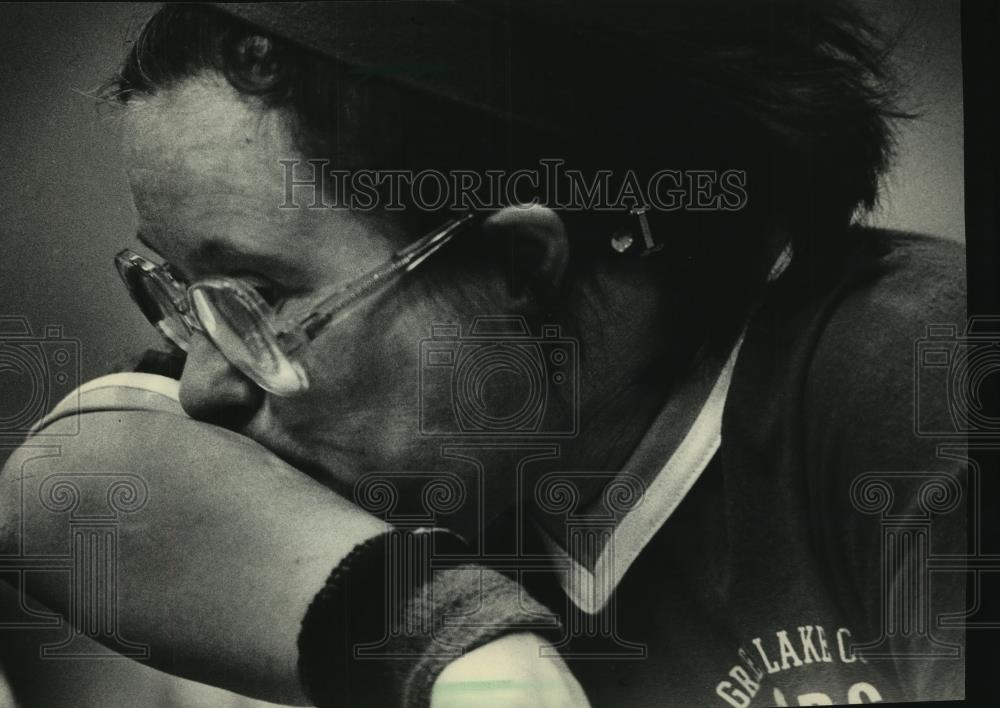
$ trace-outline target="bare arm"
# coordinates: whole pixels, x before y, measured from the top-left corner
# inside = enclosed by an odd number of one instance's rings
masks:
[[[146,495],[136,510],[116,514],[118,545],[117,605],[119,633],[130,641],[150,644],[150,663],[161,670],[257,697],[288,703],[306,702],[296,676],[296,642],[300,621],[311,599],[332,569],[356,544],[385,530],[385,525],[241,436],[167,413],[112,412],[83,414],[80,435],[62,439],[58,456],[29,442],[12,456],[0,477],[0,552],[63,555],[69,554],[70,512],[57,513],[41,502],[70,493],[70,487],[53,488],[54,481],[66,481],[80,496],[76,514],[108,512],[109,487],[118,481],[120,492]],[[35,574],[28,589],[36,599],[59,611],[67,611],[65,574]]]
[[[150,645],[149,664],[165,672],[267,700],[299,704],[309,702],[299,682],[297,640],[303,615],[332,569],[360,543],[386,532],[387,526],[243,437],[173,414],[148,411],[107,411],[85,413],[76,420],[56,421],[48,433],[80,423],[80,434],[59,439],[58,454],[44,444],[56,436],[31,441],[12,456],[0,477],[0,553],[68,555],[72,515],[107,511],[112,485],[127,493],[114,516],[118,541],[117,626],[121,639]],[[518,633],[488,643],[449,665],[434,686],[446,686],[444,695],[434,698],[434,707],[475,704],[482,698],[454,688],[471,676],[495,677],[502,666],[505,677],[522,688],[496,700],[532,695],[531,706],[587,705],[577,684],[558,658],[539,658],[537,637]],[[68,615],[65,574],[38,574],[26,588],[34,598]]]

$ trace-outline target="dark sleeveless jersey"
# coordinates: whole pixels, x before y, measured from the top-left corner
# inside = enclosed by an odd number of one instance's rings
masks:
[[[975,375],[963,370],[964,354],[975,348],[966,330],[965,251],[957,244],[914,235],[868,230],[858,233],[860,246],[835,278],[815,281],[791,268],[772,288],[749,324],[733,373],[722,419],[721,445],[695,484],[638,555],[589,629],[577,616],[575,637],[563,650],[596,707],[825,705],[961,698],[964,693],[964,635],[954,616],[965,611],[965,577],[960,560],[966,549],[967,431],[976,424],[968,409]]]

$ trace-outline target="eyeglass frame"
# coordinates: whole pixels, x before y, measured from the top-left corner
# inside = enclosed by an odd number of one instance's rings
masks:
[[[260,295],[254,287],[237,278],[222,276],[205,278],[189,283],[175,275],[169,263],[157,264],[126,248],[116,254],[114,261],[119,274],[131,296],[146,317],[168,341],[187,352],[186,347],[176,341],[153,321],[136,295],[127,275],[137,269],[140,276],[152,280],[167,296],[176,314],[190,330],[205,335],[228,361],[266,390],[272,390],[259,380],[260,376],[245,370],[226,353],[206,330],[191,300],[191,292],[201,286],[228,290],[235,294],[260,326],[273,337],[282,354],[297,370],[302,385],[297,394],[309,388],[308,376],[293,356],[325,329],[350,315],[354,306],[393,284],[399,277],[414,270],[459,234],[478,214],[468,213],[450,221],[396,252],[386,263],[347,283],[327,286],[303,301],[281,307],[281,314]]]

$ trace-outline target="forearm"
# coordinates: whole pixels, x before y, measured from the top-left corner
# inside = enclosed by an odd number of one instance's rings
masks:
[[[305,703],[296,670],[298,627],[310,601],[329,573],[355,545],[386,530],[384,524],[239,436],[174,415],[105,412],[80,415],[80,434],[63,438],[60,455],[40,456],[44,449],[26,446],[12,456],[0,477],[0,553],[63,556],[69,552],[71,513],[55,513],[41,504],[54,475],[63,475],[81,495],[75,507],[80,513],[107,508],[109,484],[123,480],[140,489],[146,500],[135,512],[115,514],[117,577],[117,624],[121,638],[150,645],[149,664],[167,672],[272,701]],[[43,604],[68,615],[66,574],[57,573],[30,574],[29,593]]]
[[[431,570],[429,545],[415,555],[397,557],[397,572],[387,574],[387,539],[431,538],[448,541],[460,555],[470,555],[460,540],[448,533],[408,535],[395,531],[242,436],[184,417],[169,394],[115,379],[108,388],[87,392],[84,414],[51,417],[42,433],[13,455],[0,478],[0,553],[71,557],[72,519],[113,510],[116,566],[116,631],[112,637],[96,632],[93,637],[114,647],[117,640],[150,646],[149,664],[166,672],[271,701],[304,703],[308,695],[321,706],[371,702],[372,694],[357,695],[351,689],[367,674],[390,705],[425,706],[445,666],[474,667],[478,657],[499,655],[520,673],[511,677],[525,686],[537,680],[537,671],[562,664],[507,638],[534,624],[545,611],[518,584],[489,569],[472,564]],[[66,575],[33,573],[27,589],[35,599],[71,618],[75,609],[67,606]],[[382,658],[355,661],[354,647],[386,639]],[[122,482],[130,490],[128,503],[114,508],[112,489]],[[303,660],[313,668],[303,689]],[[59,442],[58,454],[44,444],[49,441]],[[78,624],[92,618],[76,615]]]

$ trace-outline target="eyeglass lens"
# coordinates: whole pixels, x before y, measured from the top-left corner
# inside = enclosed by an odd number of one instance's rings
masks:
[[[275,393],[294,393],[304,386],[304,374],[284,354],[273,332],[269,329],[253,304],[235,288],[217,285],[197,284],[191,290],[191,302],[199,320],[207,335],[228,360],[264,388]]]
[[[166,285],[136,264],[130,264],[123,267],[119,266],[119,270],[132,296],[149,322],[160,331],[162,335],[175,345],[185,351],[190,347],[191,331],[187,324],[177,311]]]

